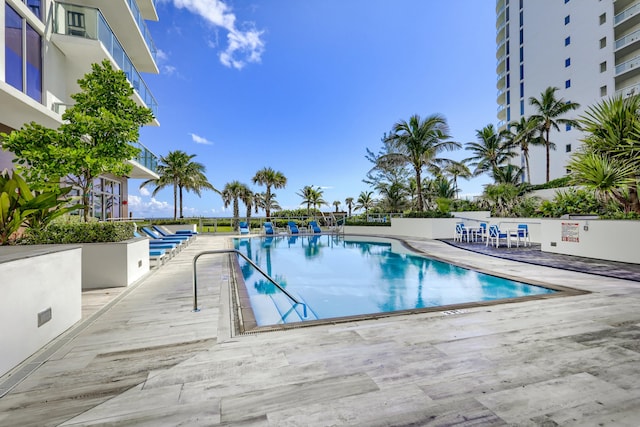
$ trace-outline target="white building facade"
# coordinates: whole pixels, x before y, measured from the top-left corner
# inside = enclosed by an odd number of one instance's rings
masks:
[[[155,47],[146,24],[146,20],[157,20],[156,0],[70,0],[66,1],[42,0],[2,0],[0,15],[1,30],[0,35],[0,132],[8,133],[32,121],[50,128],[56,128],[62,124],[62,115],[66,107],[73,104],[70,94],[79,92],[78,80],[91,71],[91,65],[109,59],[115,68],[123,70],[134,89],[134,98],[139,105],[148,107],[157,115],[157,104],[141,73],[158,73]],[[92,199],[92,215],[99,219],[127,217],[127,177],[104,176],[94,181]],[[133,170],[129,177],[145,179],[156,178],[157,157],[139,143],[142,150],[138,158],[130,160]],[[0,170],[12,167],[12,153],[0,151]],[[159,125],[156,119],[151,125]]]
[[[509,123],[536,113],[536,109],[529,104],[530,97],[538,98],[547,87],[557,87],[556,98],[579,103],[582,107],[562,117],[576,119],[601,99],[621,94],[625,96],[640,92],[640,0],[496,0],[497,94],[499,128],[505,128]],[[567,175],[567,164],[572,153],[581,146],[582,132],[563,125],[559,131],[552,131],[551,140],[557,147],[551,151],[550,180]],[[544,147],[531,147],[529,156],[532,185],[546,182],[546,159]],[[520,158],[520,166],[524,166],[524,159]]]

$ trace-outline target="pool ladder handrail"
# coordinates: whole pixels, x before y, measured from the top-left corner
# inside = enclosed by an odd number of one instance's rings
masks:
[[[223,249],[219,250],[210,250],[201,252],[195,255],[193,259],[193,312],[199,312],[197,301],[197,278],[196,263],[200,256],[210,254],[220,254],[229,253],[227,254],[235,253],[243,258],[269,281],[279,289],[290,299],[296,304],[299,304],[304,306],[306,313],[306,304],[300,302],[287,291],[279,284],[243,253],[235,249]]]

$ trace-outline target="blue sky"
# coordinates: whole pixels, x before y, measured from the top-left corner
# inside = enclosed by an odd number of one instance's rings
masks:
[[[475,130],[496,122],[495,2],[472,0],[265,0],[247,1],[189,0],[158,0],[159,22],[147,22],[159,52],[160,75],[146,74],[144,78],[158,102],[159,127],[143,127],[140,141],[159,156],[178,149],[196,155],[195,160],[205,164],[208,179],[218,190],[234,179],[250,185],[257,193],[265,189],[250,183],[255,172],[266,166],[282,172],[288,178],[287,188],[276,190],[277,200],[283,208],[298,208],[302,199],[296,193],[306,185],[321,186],[328,204],[371,189],[361,181],[372,166],[365,158],[367,147],[376,153],[381,146],[380,138],[399,120],[439,113],[447,118],[453,139],[462,143],[475,140]],[[172,190],[161,191],[152,199],[149,191],[137,189],[140,181],[130,181],[129,208],[136,217],[168,217],[173,215]],[[187,193],[184,202],[184,216],[230,216],[218,194],[206,190],[201,197]],[[470,181],[460,180],[461,195],[479,194],[488,178],[476,178]],[[458,160],[469,156],[463,149],[445,155]]]

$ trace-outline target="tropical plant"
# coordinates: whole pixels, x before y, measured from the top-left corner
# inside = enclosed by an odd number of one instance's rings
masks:
[[[307,210],[307,216],[311,215],[310,214],[310,210],[314,200],[315,196],[315,190],[313,186],[306,185],[299,191],[301,192],[295,193],[303,199],[301,204],[306,204]]]
[[[352,215],[352,210],[354,203],[354,199],[353,197],[349,197],[345,199],[345,204],[347,205],[348,211],[348,216],[351,217]]]
[[[255,202],[255,195],[253,191],[247,186],[241,192],[240,198],[245,205],[246,209],[246,215],[247,223],[250,225],[251,216],[253,205]]]
[[[206,171],[205,166],[198,162],[191,160],[197,155],[190,155],[185,152],[180,150],[171,151],[165,156],[161,156],[157,168],[157,172],[160,178],[146,180],[139,186],[142,188],[151,185],[155,186],[152,195],[154,196],[161,190],[167,187],[173,187],[174,220],[178,218],[178,204],[180,217],[183,218],[183,190],[192,191],[200,197],[202,189],[208,189],[221,193],[209,183],[204,173]]]
[[[335,207],[335,211],[336,213],[339,212],[339,208],[341,204],[341,202],[337,200],[332,203],[332,205]]]
[[[234,230],[238,230],[239,220],[239,199],[246,193],[247,186],[236,180],[235,180],[226,184],[221,193],[222,198],[225,208],[229,207],[230,204],[233,204],[233,221],[232,226]]]
[[[491,209],[492,215],[501,217],[508,216],[511,212],[513,207],[517,204],[519,191],[518,187],[510,183],[499,183],[486,185],[483,193],[482,198],[486,206]]]
[[[287,179],[282,172],[276,171],[268,166],[256,172],[256,173],[252,179],[253,184],[262,185],[266,186],[265,200],[271,201],[271,188],[277,189],[286,187]],[[267,219],[270,218],[271,208],[270,204],[268,202],[265,206],[265,214]]]
[[[515,148],[519,148],[523,156],[525,163],[525,169],[527,182],[531,183],[529,159],[529,146],[545,145],[544,139],[540,136],[540,129],[538,120],[534,117],[521,117],[519,121],[512,121],[509,125],[510,132],[505,135],[510,146]]]
[[[618,97],[604,100],[589,109],[580,119],[580,123],[586,135],[584,139],[583,151],[574,154],[570,163],[572,182],[596,190],[601,198],[615,199],[628,210],[640,213],[640,200],[638,196],[638,178],[640,171],[640,97],[636,96],[626,98]]]
[[[445,166],[441,170],[442,175],[447,176],[452,178],[453,182],[454,194],[454,198],[458,198],[459,189],[458,184],[458,177],[466,179],[470,179],[473,175],[466,163],[466,160],[458,161],[454,161],[450,160],[452,161],[447,162]]]
[[[470,142],[465,144],[465,149],[472,152],[473,156],[464,160],[471,166],[474,167],[473,175],[476,176],[486,173],[492,174],[494,170],[508,162],[516,154],[510,150],[510,146],[508,142],[505,138],[505,131],[497,131],[494,125],[490,124],[476,131],[477,142]]]
[[[365,215],[367,216],[370,209],[376,205],[376,201],[373,197],[373,191],[366,191],[368,192],[362,191],[357,199],[355,209],[359,210],[360,209],[365,209]]]
[[[409,122],[402,120],[393,125],[392,133],[388,138],[395,151],[381,156],[378,162],[382,165],[386,164],[397,165],[410,165],[414,170],[417,194],[417,210],[423,211],[422,187],[421,189],[423,167],[432,167],[444,163],[443,159],[436,156],[445,150],[452,150],[460,147],[459,143],[450,141],[449,130],[445,118],[437,113],[423,119],[417,114],[410,117]]]
[[[38,230],[42,229],[53,220],[65,214],[82,208],[82,205],[76,204],[70,205],[68,200],[64,198],[70,191],[72,187],[59,188],[34,194],[29,186],[19,174],[14,171],[11,175],[7,172],[0,174],[0,246],[10,243],[12,237],[21,227],[26,226]]]
[[[496,184],[508,184],[517,185],[520,183],[523,173],[523,169],[515,165],[511,164],[507,164],[505,165],[496,167],[493,171],[493,178]]]
[[[139,140],[139,127],[154,120],[150,109],[140,106],[132,99],[133,89],[124,72],[113,68],[109,60],[105,60],[100,64],[92,64],[92,72],[77,81],[81,91],[70,96],[75,102],[62,116],[64,123],[56,130],[48,129],[33,122],[8,135],[2,134],[3,149],[13,152],[20,172],[24,174],[26,180],[37,190],[67,182],[80,189],[84,208],[84,220],[88,221],[91,187],[96,177],[108,173],[118,176],[126,176],[132,168],[127,161],[135,157],[140,150],[131,144]]]
[[[380,183],[376,188],[381,197],[381,199],[377,205],[386,212],[401,212],[408,207],[408,191],[401,181],[389,182],[391,183],[384,182]]]
[[[550,217],[557,218],[567,214],[589,214],[598,215],[604,210],[608,210],[597,199],[593,191],[584,189],[569,188],[571,189],[557,191],[552,201],[544,200],[537,211],[544,217]]]
[[[579,126],[579,122],[573,119],[559,118],[567,113],[580,107],[578,103],[566,101],[562,98],[557,100],[554,93],[559,89],[556,87],[548,87],[545,91],[541,93],[540,98],[530,97],[529,100],[530,105],[534,106],[537,112],[530,118],[537,122],[539,126],[541,136],[543,137],[546,153],[546,181],[550,181],[550,149],[555,149],[555,145],[550,141],[550,133],[552,129],[559,131],[559,125],[570,125],[575,127]]]

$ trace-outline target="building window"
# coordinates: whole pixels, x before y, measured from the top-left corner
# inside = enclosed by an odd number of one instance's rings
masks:
[[[91,193],[91,204],[92,216],[101,220],[116,218],[121,218],[122,194],[122,190],[120,182],[104,178],[96,178],[94,181]]]
[[[509,104],[510,104],[510,91],[506,91],[506,103]]]
[[[571,86],[571,80],[569,79],[565,81],[565,88],[570,88]]]
[[[600,96],[602,97],[607,96],[607,87],[606,85],[601,87],[600,88]]]
[[[506,71],[509,72],[510,70],[510,59],[508,56],[506,59]]]
[[[572,125],[567,123],[565,126],[565,130],[568,132],[569,131],[571,131],[572,127]]]
[[[523,9],[523,1],[525,0],[519,0],[519,9]]]
[[[523,12],[524,11],[520,10],[519,15],[519,26],[522,27],[523,27],[523,23],[524,19],[523,16]]]
[[[511,74],[507,73],[506,78],[506,87],[509,88],[510,88],[510,75]]]
[[[26,94],[40,103],[42,99],[42,36],[30,25],[10,6],[5,5],[5,80],[8,84]]]
[[[524,78],[524,64],[520,64],[520,79],[523,80]]]
[[[567,37],[566,37],[564,42],[565,46],[571,45],[570,44],[571,40],[570,41],[570,36],[569,36]]]
[[[523,116],[524,116],[524,110],[525,106],[524,99],[521,99],[520,102],[520,115]]]
[[[505,121],[510,122],[511,120],[510,111],[510,107],[507,107],[507,120]]]
[[[520,97],[523,98],[524,96],[524,82],[520,82]]]
[[[600,49],[604,48],[605,46],[606,48],[606,37],[602,37],[604,38],[600,39],[599,43],[600,45]]]
[[[565,16],[564,20],[564,24],[567,25],[570,23],[570,15],[566,15],[568,16]]]
[[[566,150],[567,154],[569,152],[571,152],[571,144],[566,144]]]
[[[524,55],[523,46],[520,46],[519,51],[519,58],[520,62],[523,62],[524,60]]]
[[[607,64],[606,61],[601,63],[600,64],[600,71],[601,73],[606,72],[607,68]]]
[[[606,23],[606,13],[604,13],[599,16],[599,21],[600,25],[604,25],[602,24]]]
[[[566,58],[565,61],[565,68],[570,66],[571,65],[571,61],[570,57],[568,58]]]
[[[564,2],[565,4],[569,2],[569,0],[564,0]]]

